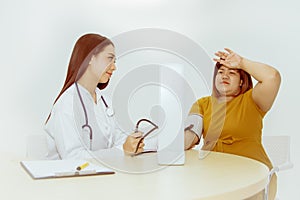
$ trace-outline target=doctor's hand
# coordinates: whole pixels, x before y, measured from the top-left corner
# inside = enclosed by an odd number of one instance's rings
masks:
[[[141,132],[135,132],[137,133],[132,133],[132,134],[128,136],[124,144],[123,145],[123,149],[126,154],[132,155],[137,154],[143,152],[144,148],[143,150],[144,144],[142,136],[144,134]]]

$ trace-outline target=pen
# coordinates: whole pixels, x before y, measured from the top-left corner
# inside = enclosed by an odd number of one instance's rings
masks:
[[[88,162],[85,163],[77,167],[76,169],[79,171],[87,167],[89,164]]]

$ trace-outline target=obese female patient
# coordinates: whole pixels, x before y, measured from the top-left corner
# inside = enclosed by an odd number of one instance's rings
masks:
[[[218,57],[213,59],[216,62],[213,79],[213,88],[212,95],[201,98],[193,104],[186,122],[185,137],[185,149],[187,150],[199,143],[201,136],[204,138],[202,149],[206,150],[222,152],[248,157],[254,159],[263,163],[271,169],[272,165],[263,147],[261,139],[262,137],[263,119],[267,112],[270,110],[279,90],[281,79],[279,72],[274,68],[269,65],[247,59],[241,56],[226,47],[224,51],[219,51],[214,54]],[[270,199],[274,199],[277,190],[276,175],[274,175],[271,180],[269,194]],[[263,191],[249,199],[263,199]],[[251,76],[258,82],[253,88]]]

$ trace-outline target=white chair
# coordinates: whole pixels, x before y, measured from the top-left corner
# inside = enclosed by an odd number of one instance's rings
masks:
[[[280,171],[289,169],[293,167],[293,165],[290,160],[290,136],[263,136],[262,141],[264,147],[274,167],[270,170],[269,175],[269,182],[270,180],[273,174]],[[268,200],[268,195],[269,183],[268,184],[265,190],[265,200]]]
[[[27,135],[27,142],[26,153],[26,157],[32,160],[39,160],[46,159],[47,149],[47,139],[45,134],[29,134],[31,135]]]

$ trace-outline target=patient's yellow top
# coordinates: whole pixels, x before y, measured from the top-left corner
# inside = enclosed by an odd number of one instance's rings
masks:
[[[210,96],[201,98],[194,103],[190,111],[190,113],[200,114],[203,118],[203,131],[202,131],[204,142],[202,149],[207,150],[229,153],[247,157],[257,160],[267,165],[271,170],[272,165],[262,145],[261,140],[263,124],[262,122],[266,113],[259,109],[259,108],[253,100],[252,95],[252,88],[243,94],[241,94],[230,101],[220,103],[217,98]]]

